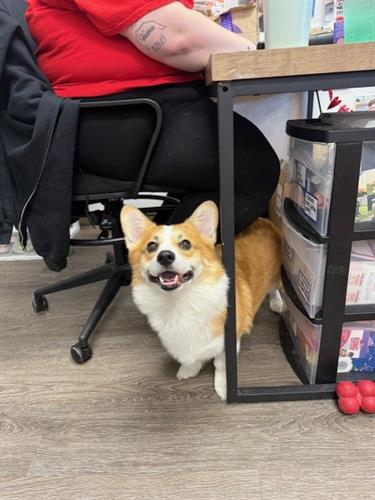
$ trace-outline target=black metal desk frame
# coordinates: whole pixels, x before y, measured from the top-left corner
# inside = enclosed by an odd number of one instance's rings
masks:
[[[286,401],[335,398],[335,386],[341,329],[339,334],[337,325],[325,333],[322,349],[330,349],[330,356],[326,356],[318,374],[318,383],[313,385],[301,385],[262,387],[238,387],[236,340],[236,303],[234,281],[235,272],[234,253],[234,144],[233,110],[234,98],[240,96],[303,92],[309,92],[307,117],[312,118],[313,91],[318,90],[375,86],[375,71],[362,71],[339,73],[265,78],[217,82],[211,85],[211,96],[217,97],[218,113],[218,129],[220,172],[220,195],[221,227],[223,250],[223,262],[231,283],[228,293],[228,316],[225,328],[226,367],[227,381],[227,403]],[[337,243],[338,247],[330,244],[332,250],[327,257],[327,269],[332,258],[337,258],[341,252],[341,260],[344,265],[342,269],[342,281],[345,285],[340,285],[341,295],[345,293],[350,253]],[[359,170],[345,168],[354,181],[352,188],[354,205],[357,192]],[[345,231],[353,232],[354,208],[346,205],[347,213],[352,213],[353,217],[347,221]],[[332,292],[336,285],[331,279],[325,282],[325,295]],[[360,232],[362,239],[375,239],[375,232]],[[334,292],[332,296],[344,304],[345,298]],[[335,196],[336,187],[333,193],[332,204],[339,203],[339,196]],[[365,319],[359,315],[352,315],[351,319]],[[326,306],[324,312],[328,311],[335,303]],[[340,187],[349,184],[347,177]],[[341,153],[345,155],[344,147]],[[344,319],[344,310],[341,315]]]

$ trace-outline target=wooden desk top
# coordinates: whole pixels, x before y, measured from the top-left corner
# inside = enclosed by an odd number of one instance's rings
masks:
[[[375,42],[370,43],[363,43],[335,45],[323,45],[283,49],[260,50],[256,51],[216,54],[212,54],[206,73],[206,80],[208,84],[223,81],[227,81],[276,77],[323,74],[375,70]]]

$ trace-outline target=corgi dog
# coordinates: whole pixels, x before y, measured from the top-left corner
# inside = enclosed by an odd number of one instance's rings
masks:
[[[215,369],[214,386],[219,398],[226,400],[226,378],[224,332],[227,310],[227,294],[229,281],[221,260],[221,245],[215,245],[219,217],[217,205],[209,200],[200,205],[184,223],[175,225],[155,225],[135,206],[125,206],[121,213],[121,223],[129,253],[129,260],[132,270],[132,291],[135,304],[146,315],[151,326],[156,331],[167,352],[181,364],[176,378],[186,379],[197,375],[206,361],[213,360]],[[236,335],[238,352],[242,335],[250,331],[256,313],[268,293],[270,294],[270,308],[278,313],[282,311],[283,303],[279,293],[281,260],[281,238],[278,229],[268,220],[260,218],[235,238],[236,298]]]

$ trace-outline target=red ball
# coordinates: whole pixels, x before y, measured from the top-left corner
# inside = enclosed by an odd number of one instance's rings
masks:
[[[375,413],[375,396],[367,396],[362,398],[361,408],[364,412],[369,413]]]
[[[358,393],[358,390],[356,386],[353,382],[349,381],[343,381],[336,384],[336,392],[339,397],[356,397]]]
[[[359,411],[360,407],[360,404],[358,400],[354,397],[346,397],[342,398],[339,398],[338,403],[339,409],[344,413],[350,415],[355,414]]]
[[[360,380],[357,385],[360,392],[362,396],[375,396],[375,382],[374,382],[370,380]]]

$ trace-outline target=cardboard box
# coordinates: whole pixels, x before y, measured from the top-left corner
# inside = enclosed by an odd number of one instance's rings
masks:
[[[225,28],[231,31],[239,34],[257,44],[259,40],[259,34],[258,15],[255,1],[249,0],[246,2],[242,1],[232,2],[224,0],[211,1],[201,0],[196,0],[194,6],[195,10],[201,12]]]
[[[194,9],[202,13],[208,17],[212,17],[218,15],[229,9],[226,0],[215,0],[217,1],[209,0],[194,0]]]
[[[259,30],[257,9],[255,4],[251,4],[247,6],[241,6],[232,8],[225,12],[213,18],[213,20],[225,28],[235,33],[237,33],[256,44],[259,42]]]

